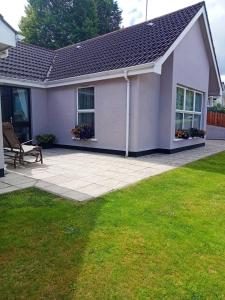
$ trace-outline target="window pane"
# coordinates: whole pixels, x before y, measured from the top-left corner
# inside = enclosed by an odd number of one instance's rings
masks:
[[[94,113],[78,113],[78,125],[88,125],[91,129],[92,127],[93,133],[93,137],[94,135],[94,126],[95,128],[94,119]]]
[[[185,109],[189,111],[193,111],[194,109],[194,92],[189,90],[187,90],[186,93],[186,107]]]
[[[184,128],[182,129],[189,130],[191,127],[192,129],[192,123],[193,115],[191,114],[184,114]]]
[[[196,112],[201,112],[202,106],[202,94],[196,93],[196,96],[195,109]]]
[[[176,109],[181,110],[185,109],[184,108],[184,89],[177,87],[177,91],[176,102]]]
[[[78,90],[78,109],[94,109],[94,88],[92,87],[90,88],[83,88]]]
[[[24,122],[29,121],[28,101],[28,92],[26,89],[14,88],[13,89],[13,99],[14,121],[17,122]]]
[[[200,129],[201,127],[201,115],[195,115],[194,118],[194,123],[193,128],[195,128]]]
[[[183,118],[183,114],[181,113],[176,113],[176,125],[175,126],[176,130],[182,130]]]

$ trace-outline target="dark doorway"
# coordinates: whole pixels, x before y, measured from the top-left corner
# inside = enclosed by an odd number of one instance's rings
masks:
[[[3,122],[11,122],[13,125],[16,133],[21,142],[27,141],[31,139],[31,121],[30,104],[29,89],[17,87],[4,86],[0,86],[1,92],[1,97],[2,119]]]

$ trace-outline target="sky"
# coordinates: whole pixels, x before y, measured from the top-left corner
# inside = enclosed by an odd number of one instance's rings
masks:
[[[211,27],[218,61],[223,80],[225,81],[225,32],[224,28],[225,20],[225,0],[206,0],[206,3]],[[146,0],[118,0],[118,3],[123,12],[123,26],[125,27],[139,23],[145,21],[145,10]],[[196,3],[202,0],[149,0],[148,15],[148,19],[156,17]],[[24,14],[24,8],[27,2],[26,0],[0,0],[0,12],[9,23],[16,29],[18,29],[18,24],[21,18]]]

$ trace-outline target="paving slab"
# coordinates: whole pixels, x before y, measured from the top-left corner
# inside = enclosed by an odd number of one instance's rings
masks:
[[[8,188],[10,185],[8,185],[8,184],[4,182],[0,182],[0,189]]]
[[[121,156],[85,152],[58,148],[45,150],[43,151],[44,157],[44,164],[28,164],[20,166],[15,169],[9,165],[6,169],[6,176],[0,179],[0,194],[1,194],[33,186],[60,196],[66,198],[78,201],[86,201],[93,198],[137,182],[143,179],[163,173],[191,162],[217,153],[225,150],[225,141],[207,141],[205,147],[198,148],[170,155],[166,154],[154,154],[138,158],[125,158]]]

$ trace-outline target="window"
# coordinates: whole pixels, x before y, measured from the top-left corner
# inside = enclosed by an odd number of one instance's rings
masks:
[[[201,129],[202,119],[202,111],[203,95],[204,94],[199,92],[185,88],[181,87],[177,87],[176,100],[176,121],[175,126],[176,130],[187,130],[191,128],[194,128]]]
[[[28,92],[26,89],[18,88],[13,88],[12,90],[13,94],[13,98],[14,118],[14,122],[25,122],[29,121],[29,106],[28,102],[29,102],[28,96]]]
[[[94,137],[95,133],[95,106],[94,91],[94,87],[88,87],[86,88],[80,88],[78,89],[77,108],[77,124],[80,125],[85,125],[89,126],[92,130],[92,137]]]

